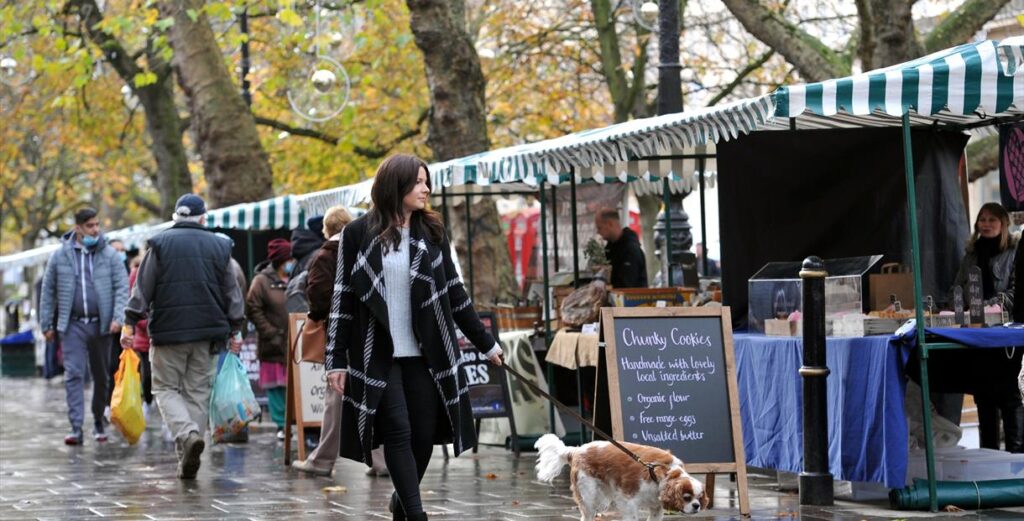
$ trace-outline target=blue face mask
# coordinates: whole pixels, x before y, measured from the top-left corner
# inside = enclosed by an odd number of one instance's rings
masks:
[[[127,253],[125,252],[119,252],[119,258],[122,263],[127,261]]]
[[[289,275],[293,272],[295,266],[295,262],[293,261],[289,261],[285,263],[284,268],[285,273]]]
[[[98,243],[99,239],[100,238],[88,235],[83,235],[82,240],[82,244],[87,247],[90,248],[94,246]]]

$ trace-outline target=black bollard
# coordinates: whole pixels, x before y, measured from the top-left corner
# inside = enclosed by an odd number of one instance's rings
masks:
[[[799,474],[799,497],[801,505],[827,506],[833,504],[833,478],[829,471],[828,448],[827,391],[827,377],[830,372],[826,364],[825,314],[825,281],[827,274],[822,259],[812,256],[805,259],[800,272],[803,288],[803,364],[799,371],[803,381],[803,441],[804,471]]]

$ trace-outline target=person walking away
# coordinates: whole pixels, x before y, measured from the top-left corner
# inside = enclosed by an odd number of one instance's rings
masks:
[[[611,266],[611,272],[610,283],[613,288],[644,288],[648,287],[645,256],[636,233],[621,225],[618,210],[607,208],[598,212],[595,222],[598,234],[607,241],[605,252]]]
[[[258,335],[257,356],[260,362],[260,385],[266,391],[271,418],[278,428],[277,436],[280,441],[284,439],[287,376],[288,344],[288,316],[285,292],[289,276],[295,265],[289,240],[279,238],[269,241],[267,253],[269,259],[258,266],[246,299],[247,315],[255,326]]]
[[[308,277],[306,292],[309,303],[308,319],[324,322],[329,315],[334,287],[338,249],[341,231],[353,218],[344,206],[336,206],[327,210],[323,218],[323,234],[327,239],[310,264],[307,271]],[[293,461],[292,468],[312,474],[327,476],[331,474],[339,454],[340,442],[340,418],[342,407],[342,396],[328,385],[325,395],[325,409],[319,444],[306,459]],[[372,463],[367,471],[367,475],[376,476],[388,476],[382,449],[378,448],[371,451]]]
[[[971,353],[971,363],[977,388],[974,396],[977,407],[981,448],[1000,450],[999,427],[1002,419],[1006,452],[1024,452],[1024,407],[1015,377],[1019,374],[1023,350],[1018,349],[1010,356],[999,348]],[[982,271],[982,290],[985,306],[1000,303],[1013,315],[1014,308],[1014,290],[1012,282],[1018,238],[1009,232],[1010,222],[1008,211],[998,203],[985,203],[978,212],[974,228],[954,284],[963,287],[967,281],[967,270],[977,265]]]
[[[84,384],[86,368],[90,369],[93,381],[92,408],[95,441],[104,443],[107,439],[104,427],[104,411],[108,402],[107,383],[110,349],[110,335],[121,328],[128,296],[128,278],[117,252],[107,244],[101,233],[97,210],[84,207],[74,213],[75,227],[63,236],[61,246],[50,258],[43,278],[40,306],[40,323],[48,342],[59,338],[62,345],[65,374],[66,399],[71,431],[63,440],[68,445],[81,445],[83,441],[84,403]]]
[[[455,324],[492,363],[501,364],[501,350],[479,319],[452,260],[449,243],[438,214],[426,208],[431,182],[426,163],[414,156],[401,154],[386,158],[378,167],[371,192],[373,205],[369,212],[342,229],[335,286],[327,327],[328,341],[325,364],[329,383],[343,398],[341,457],[370,463],[372,449],[383,441],[386,464],[395,488],[389,506],[395,519],[426,520],[419,485],[436,444],[452,443],[456,456],[476,445],[475,427],[455,333]]]
[[[213,355],[226,342],[235,354],[241,349],[241,328],[244,324],[244,301],[232,268],[229,243],[217,237],[206,228],[206,209],[204,201],[196,195],[186,193],[176,201],[173,226],[149,239],[147,253],[137,273],[136,285],[126,310],[126,325],[121,334],[122,347],[131,348],[134,344],[135,327],[140,320],[148,319],[153,392],[162,416],[173,434],[178,457],[177,476],[181,479],[194,479],[199,469],[205,445],[204,434],[209,423],[208,410],[213,377]]]

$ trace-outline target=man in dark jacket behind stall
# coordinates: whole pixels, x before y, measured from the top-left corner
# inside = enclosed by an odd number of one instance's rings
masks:
[[[231,245],[206,228],[206,208],[202,198],[187,193],[178,199],[173,217],[174,226],[150,238],[147,252],[137,274],[136,283],[126,310],[126,325],[121,335],[122,347],[133,348],[134,325],[140,320],[148,318],[148,331],[151,342],[152,390],[164,420],[174,436],[178,455],[178,478],[194,479],[200,465],[200,457],[205,447],[203,435],[209,422],[208,409],[214,371],[214,355],[228,341],[232,351],[238,353],[241,347],[241,329],[245,321],[243,296],[231,260]]]
[[[598,234],[608,242],[605,248],[607,258],[611,265],[611,286],[615,288],[644,288],[648,287],[645,256],[638,237],[631,229],[622,227],[617,209],[605,209],[598,212],[595,221]]]

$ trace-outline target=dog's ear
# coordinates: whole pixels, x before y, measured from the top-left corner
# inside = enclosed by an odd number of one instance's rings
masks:
[[[708,490],[706,484],[700,496],[699,501],[701,506],[701,510],[707,510],[709,506],[710,502],[710,498],[708,494]]]
[[[670,480],[674,479],[678,479],[683,474],[682,470],[678,468],[674,468],[667,473],[664,478]]]

